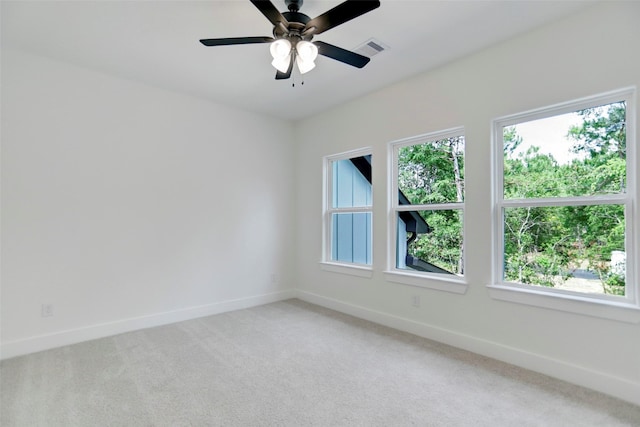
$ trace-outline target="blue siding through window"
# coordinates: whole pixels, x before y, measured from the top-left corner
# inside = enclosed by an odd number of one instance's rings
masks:
[[[337,261],[364,264],[371,264],[372,253],[371,244],[371,238],[372,216],[370,212],[360,212],[356,213],[333,213],[332,218],[332,259]],[[348,159],[333,162],[333,207],[341,208],[371,206],[372,193],[371,185],[358,169]]]

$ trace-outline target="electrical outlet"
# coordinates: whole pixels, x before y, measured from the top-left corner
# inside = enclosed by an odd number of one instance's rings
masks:
[[[411,298],[411,303],[413,307],[420,307],[420,296],[418,295],[413,295]]]
[[[278,282],[278,275],[274,273],[272,273],[271,276],[271,283],[273,284],[277,284]]]
[[[51,304],[42,304],[41,309],[41,316],[44,317],[49,317],[53,316],[53,305]]]

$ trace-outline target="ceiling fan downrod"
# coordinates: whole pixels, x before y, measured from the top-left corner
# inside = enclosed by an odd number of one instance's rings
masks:
[[[303,0],[285,0],[285,3],[288,9],[292,12],[298,12],[303,3]]]

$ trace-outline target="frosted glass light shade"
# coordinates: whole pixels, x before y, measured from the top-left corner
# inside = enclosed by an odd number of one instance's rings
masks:
[[[308,61],[313,62],[317,57],[318,53],[318,49],[313,43],[306,41],[301,41],[297,43],[296,48],[297,56],[301,58],[304,62]]]
[[[270,46],[270,50],[271,54],[274,59],[283,58],[287,57],[291,51],[291,43],[286,39],[278,39],[272,42]]]
[[[315,68],[315,63],[312,61],[303,60],[301,56],[297,56],[296,58],[296,62],[299,70],[301,74],[304,74],[310,71],[314,68]]]
[[[271,43],[270,47],[270,51],[273,58],[272,65],[279,71],[284,73],[288,70],[291,59],[291,43],[286,39],[278,39]]]
[[[291,55],[287,55],[286,57],[282,58],[277,58],[272,61],[271,65],[279,71],[283,73],[286,73],[289,67],[291,60]]]
[[[315,66],[314,62],[317,57],[318,53],[318,49],[313,43],[306,41],[299,41],[296,46],[296,62],[301,74],[305,74],[307,72],[312,70]]]

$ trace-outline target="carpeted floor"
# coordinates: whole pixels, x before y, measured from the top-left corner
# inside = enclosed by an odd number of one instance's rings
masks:
[[[490,359],[295,300],[287,301],[125,334],[6,360],[0,364],[1,398],[0,425],[7,426],[397,426],[640,426],[640,407],[595,392]]]

